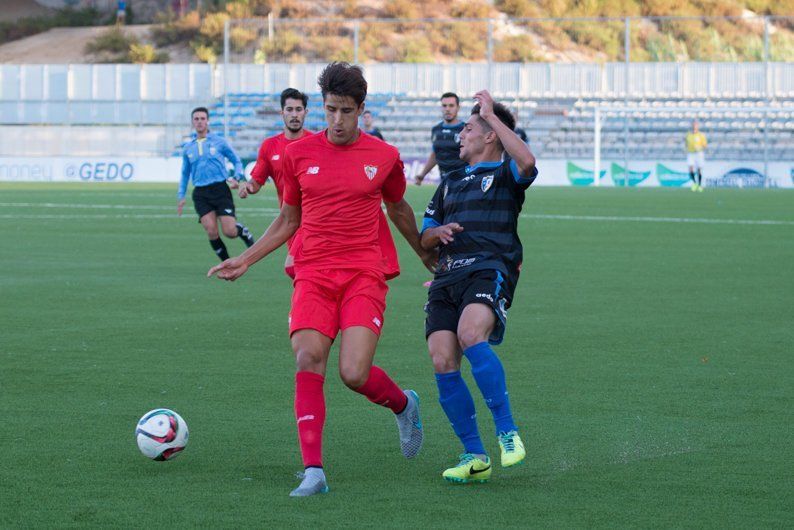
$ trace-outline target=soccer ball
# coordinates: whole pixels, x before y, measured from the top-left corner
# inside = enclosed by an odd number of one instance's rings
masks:
[[[146,457],[158,461],[170,460],[180,453],[185,447],[188,441],[188,426],[182,417],[172,410],[160,408],[149,411],[138,421],[135,432],[137,444],[140,450]]]

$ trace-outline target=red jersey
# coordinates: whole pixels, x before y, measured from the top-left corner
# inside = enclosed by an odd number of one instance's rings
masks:
[[[284,132],[268,138],[263,141],[259,149],[256,163],[251,173],[251,178],[256,181],[261,185],[265,185],[267,178],[271,176],[275,185],[280,206],[283,200],[283,184],[282,161],[286,146],[307,136],[313,133],[304,129],[301,137],[294,139],[287,139]]]
[[[354,143],[342,146],[330,143],[324,131],[286,148],[283,163],[284,185],[284,203],[302,208],[301,230],[303,238],[302,247],[295,255],[295,268],[318,269],[346,268],[377,270],[392,278],[400,272],[392,237],[381,208],[381,201],[393,203],[402,200],[406,187],[403,165],[396,148],[376,138],[361,132]]]

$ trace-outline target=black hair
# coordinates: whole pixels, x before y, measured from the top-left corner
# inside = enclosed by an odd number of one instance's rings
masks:
[[[191,119],[193,118],[194,114],[198,112],[201,112],[205,113],[209,118],[209,112],[207,108],[205,107],[197,107],[192,110],[191,115]]]
[[[372,115],[372,112],[369,110],[365,110],[362,114],[362,116],[367,114]]]
[[[357,65],[352,65],[346,62],[332,62],[325,67],[318,79],[318,83],[320,87],[323,99],[329,94],[344,97],[351,97],[359,107],[364,101],[367,94],[367,83],[363,75],[363,71],[361,67]]]
[[[287,99],[292,99],[301,100],[305,109],[308,103],[308,96],[305,94],[294,88],[287,88],[281,92],[280,99],[280,103],[281,109],[284,109]]]
[[[516,121],[507,107],[498,102],[494,102],[493,107],[494,114],[498,117],[501,122],[508,126],[511,130],[515,130]],[[471,109],[471,115],[479,115],[481,105],[477,104]],[[482,118],[481,121],[487,130],[491,130],[491,128]]]
[[[442,100],[446,98],[451,98],[449,97],[455,98],[456,104],[460,106],[460,101],[458,96],[456,93],[452,92],[446,92],[441,96],[440,100]]]

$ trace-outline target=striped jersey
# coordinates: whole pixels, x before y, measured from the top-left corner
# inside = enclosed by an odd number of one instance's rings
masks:
[[[537,167],[531,177],[522,178],[514,160],[508,158],[502,162],[482,162],[449,175],[438,187],[425,212],[422,230],[455,222],[463,227],[463,231],[454,235],[454,242],[440,247],[439,264],[431,290],[455,283],[477,270],[496,270],[502,273],[509,296],[512,297],[517,282],[523,255],[523,248],[517,232],[518,219],[525,197],[525,191],[537,177]]]
[[[466,163],[460,159],[460,141],[459,136],[465,125],[464,121],[454,125],[450,125],[443,121],[433,127],[431,131],[432,147],[439,169],[441,180],[444,180],[451,172],[466,167]]]

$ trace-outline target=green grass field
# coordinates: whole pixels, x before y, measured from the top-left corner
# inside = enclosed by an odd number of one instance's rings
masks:
[[[529,451],[526,463],[515,470],[496,468],[489,484],[456,486],[441,481],[440,472],[455,461],[460,448],[439,405],[423,335],[424,270],[401,243],[403,274],[391,283],[385,329],[376,360],[403,386],[415,388],[422,398],[426,438],[424,450],[413,462],[401,458],[392,414],[346,389],[336,374],[335,351],[329,367],[325,448],[330,494],[308,499],[289,498],[300,463],[292,406],[294,364],[286,332],[291,285],[282,273],[283,251],[265,260],[234,284],[205,278],[206,270],[217,262],[191,209],[182,219],[175,216],[175,186],[0,184],[0,267],[0,527],[377,527],[381,528],[524,527],[792,527],[794,391],[794,195],[791,191],[626,189],[535,188],[528,195],[520,230],[525,249],[523,273],[500,354],[507,372],[513,408]],[[177,459],[164,463],[149,461],[138,452],[133,435],[136,419],[154,407],[173,407],[190,424],[190,444]],[[238,203],[240,218],[260,234],[275,216],[275,196],[265,193]],[[499,458],[490,415],[468,373],[487,447]],[[421,212],[432,189],[411,187],[407,198]],[[229,251],[240,253],[243,244],[232,240]]]

